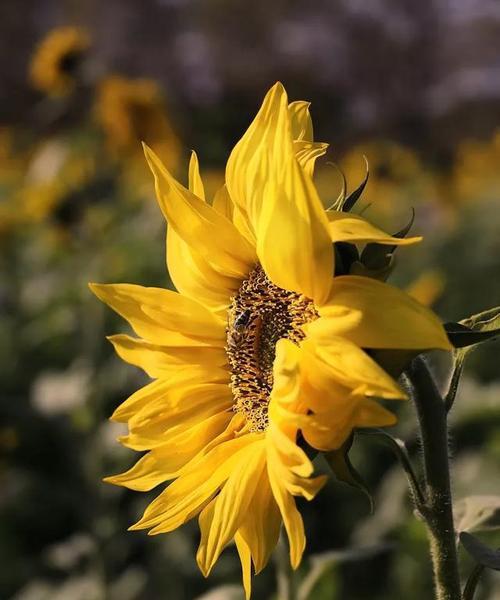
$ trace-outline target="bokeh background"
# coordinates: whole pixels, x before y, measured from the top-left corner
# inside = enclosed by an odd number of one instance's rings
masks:
[[[87,281],[171,285],[164,267],[164,223],[154,200],[151,180],[140,152],[140,139],[152,145],[182,181],[186,176],[189,149],[197,148],[207,188],[213,192],[222,181],[225,158],[256,112],[265,91],[279,78],[293,99],[311,100],[316,139],[332,143],[327,159],[318,169],[317,182],[326,204],[339,194],[340,166],[352,190],[364,179],[366,154],[370,165],[370,180],[360,205],[366,216],[393,233],[403,227],[416,209],[413,231],[426,236],[423,245],[402,250],[392,280],[435,309],[444,320],[456,320],[500,303],[500,4],[494,0],[320,0],[316,2],[215,0],[4,0],[0,8],[0,598],[19,600],[231,600],[241,598],[239,566],[234,549],[227,549],[208,582],[198,572],[194,558],[198,535],[195,522],[169,535],[153,537],[126,531],[152,497],[103,484],[100,478],[131,466],[136,456],[116,443],[121,428],[106,420],[118,403],[144,382],[143,375],[114,356],[104,336],[126,329],[88,290]],[[351,457],[376,497],[376,511],[371,517],[365,497],[333,479],[312,504],[302,504],[309,546],[298,576],[302,583],[300,600],[420,600],[431,597],[431,574],[423,525],[412,515],[403,478],[389,452],[366,439],[356,443]],[[492,343],[471,356],[453,418],[452,444],[455,498],[500,492],[500,347]],[[255,598],[276,598],[276,572],[272,563],[254,582]],[[401,407],[398,429],[416,456],[418,448],[411,405]],[[478,599],[500,599],[499,580],[487,575]]]

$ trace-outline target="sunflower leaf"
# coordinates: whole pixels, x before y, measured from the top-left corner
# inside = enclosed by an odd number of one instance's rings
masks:
[[[349,452],[353,443],[354,435],[352,434],[339,449],[323,453],[330,468],[337,479],[362,492],[368,499],[370,506],[370,514],[374,513],[374,500],[372,495],[362,477],[349,460]]]
[[[492,549],[476,537],[471,534],[463,531],[460,535],[460,541],[467,552],[477,563],[490,569],[500,571],[500,549]]]
[[[464,319],[459,322],[450,322],[443,325],[445,329],[449,340],[454,347],[454,363],[452,375],[448,391],[445,398],[445,404],[447,413],[453,405],[457,392],[466,357],[469,352],[475,349],[477,345],[492,339],[500,335],[500,307],[496,307]]]
[[[364,178],[361,184],[352,192],[346,197],[342,205],[342,211],[347,212],[351,211],[358,199],[359,199],[365,188],[369,178],[369,168],[368,161],[364,155],[364,159],[366,164],[366,173]]]

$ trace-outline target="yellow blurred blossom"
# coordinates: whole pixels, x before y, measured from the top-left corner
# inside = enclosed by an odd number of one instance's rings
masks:
[[[70,26],[65,26],[51,30],[39,44],[34,53],[30,67],[30,80],[34,88],[51,96],[63,96],[69,93],[74,89],[77,79],[77,72],[83,57],[90,47],[91,41],[88,32],[82,28]]]
[[[445,279],[443,273],[437,270],[431,269],[425,271],[418,277],[406,288],[406,292],[425,306],[432,306],[441,296],[445,287]]]
[[[481,198],[490,197],[495,194],[497,198],[500,190],[500,129],[498,129],[489,140],[484,141],[474,140],[465,140],[458,146],[452,177],[452,192],[456,202],[473,201]]]
[[[160,87],[157,82],[149,79],[128,79],[117,75],[113,75],[103,80],[98,87],[95,114],[98,123],[102,128],[106,136],[109,148],[118,157],[135,158],[142,155],[140,143],[144,142],[151,146],[162,158],[169,168],[175,170],[179,160],[180,144],[167,115],[164,98]]]

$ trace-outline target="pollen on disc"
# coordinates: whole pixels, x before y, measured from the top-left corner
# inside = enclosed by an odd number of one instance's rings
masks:
[[[228,314],[226,350],[231,371],[231,386],[235,401],[233,410],[243,413],[252,431],[263,431],[267,428],[269,399],[273,384],[273,368],[276,344],[280,338],[286,338],[297,344],[304,338],[303,325],[316,319],[319,315],[311,299],[299,294],[282,289],[271,282],[260,265],[257,265],[243,282],[236,294],[232,299]]]

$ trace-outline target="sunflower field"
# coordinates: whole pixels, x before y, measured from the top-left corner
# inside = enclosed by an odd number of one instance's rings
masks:
[[[326,0],[317,3],[209,0],[110,0],[106,3],[6,0],[0,7],[0,462],[0,600],[500,600],[500,244],[500,7],[485,0],[364,3]]]

